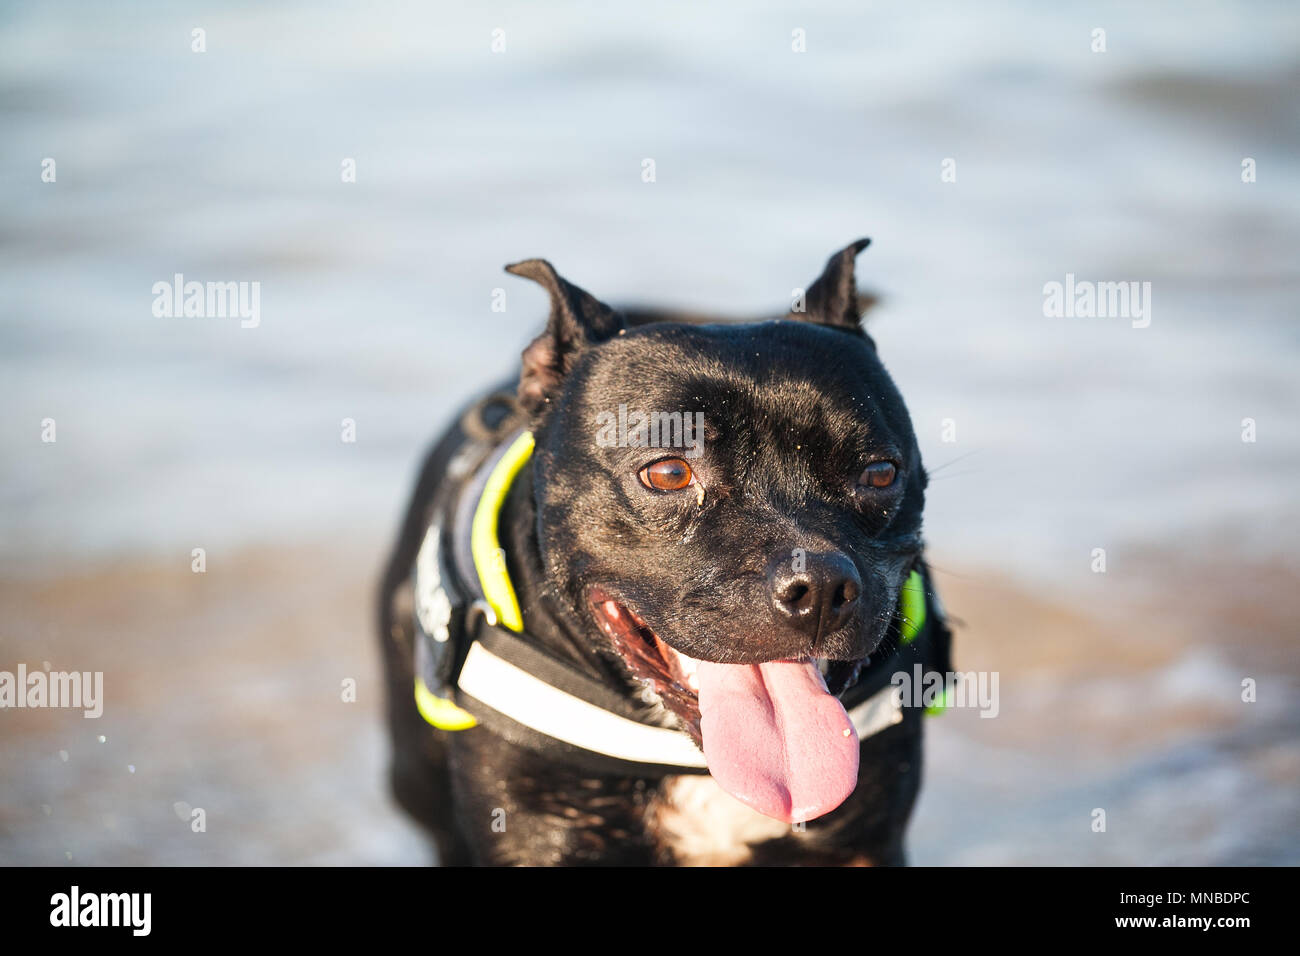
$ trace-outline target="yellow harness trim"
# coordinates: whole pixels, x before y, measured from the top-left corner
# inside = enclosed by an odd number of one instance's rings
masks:
[[[427,722],[440,730],[455,731],[468,729],[477,725],[477,719],[454,703],[451,699],[439,697],[427,688],[421,678],[417,676],[415,682],[415,699],[418,711]]]
[[[505,554],[500,545],[498,533],[499,516],[507,494],[517,474],[529,462],[534,446],[534,436],[525,430],[510,446],[491,472],[475,510],[471,527],[471,553],[485,598],[500,623],[511,631],[523,633],[522,615],[515,592],[508,576]]]
[[[523,623],[517,597],[508,576],[504,552],[501,548],[498,533],[499,515],[514,479],[530,458],[534,447],[534,440],[531,432],[523,432],[511,445],[489,474],[483,493],[475,508],[471,528],[471,553],[485,598],[500,623],[514,632],[523,632]],[[418,676],[415,682],[415,697],[417,708],[426,721],[438,729],[453,731],[469,729],[477,725],[477,720],[452,700],[435,695]]]

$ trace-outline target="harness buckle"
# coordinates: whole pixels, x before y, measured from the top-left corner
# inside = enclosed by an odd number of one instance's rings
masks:
[[[465,629],[472,637],[476,632],[476,627],[480,619],[489,626],[497,626],[500,622],[497,613],[485,599],[474,599],[465,612]]]

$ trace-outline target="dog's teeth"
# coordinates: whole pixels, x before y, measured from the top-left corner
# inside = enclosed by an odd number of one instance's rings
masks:
[[[687,686],[694,692],[698,694],[699,690],[699,682],[697,670],[700,661],[673,649],[679,667],[685,679]]]
[[[817,659],[817,665],[821,674],[824,676],[828,675],[830,669],[831,663],[829,659]]]
[[[692,675],[696,672],[699,661],[678,651],[674,651],[677,657],[680,666],[685,674]]]

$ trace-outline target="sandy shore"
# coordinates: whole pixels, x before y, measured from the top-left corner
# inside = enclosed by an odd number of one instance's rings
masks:
[[[209,555],[206,574],[191,573],[188,554],[171,561],[121,561],[68,574],[28,570],[0,582],[0,668],[104,671],[106,711],[97,721],[67,710],[0,711],[0,862],[7,864],[422,864],[431,858],[419,835],[392,807],[382,786],[386,750],[370,608],[383,543],[357,541],[310,548]],[[937,576],[948,611],[958,620],[957,668],[999,673],[999,715],[985,720],[975,709],[953,710],[931,720],[926,784],[911,836],[913,862],[1088,864],[1300,863],[1300,745],[1296,731],[1300,702],[1294,623],[1300,616],[1300,580],[1287,568],[1178,568],[1164,559],[1139,590],[1100,580],[1083,597],[1034,593],[976,569],[941,570]],[[1257,680],[1258,701],[1241,701],[1244,678]],[[207,831],[190,831],[192,808],[205,810]],[[1091,831],[1095,808],[1107,811],[1106,833]],[[340,689],[354,678],[359,700],[345,704]]]

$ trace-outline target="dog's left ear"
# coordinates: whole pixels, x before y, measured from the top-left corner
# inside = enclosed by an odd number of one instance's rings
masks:
[[[857,292],[855,276],[855,260],[858,254],[870,244],[870,238],[861,238],[832,255],[828,261],[823,272],[807,289],[804,295],[804,311],[791,311],[789,318],[838,328],[865,336],[861,323],[862,312],[872,303],[871,299],[861,300]]]
[[[546,329],[523,351],[518,396],[521,406],[536,414],[558,390],[564,377],[571,369],[578,356],[586,347],[611,338],[625,326],[620,314],[582,289],[566,281],[546,259],[530,259],[505,266],[507,272],[535,281],[544,287],[550,296],[551,307]]]

